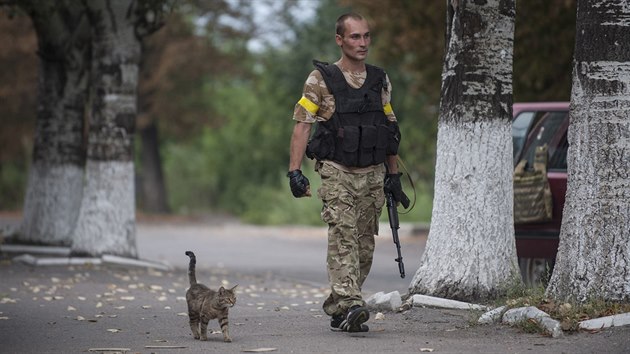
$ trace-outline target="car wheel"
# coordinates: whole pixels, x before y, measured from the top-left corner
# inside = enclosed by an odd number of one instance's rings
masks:
[[[528,287],[534,287],[542,285],[545,285],[550,277],[553,265],[552,260],[543,258],[519,258],[518,260],[521,273],[524,284]]]

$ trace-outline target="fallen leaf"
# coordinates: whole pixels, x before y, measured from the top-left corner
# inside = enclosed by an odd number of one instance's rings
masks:
[[[108,332],[115,333],[121,332],[121,329],[107,329]]]
[[[10,317],[3,316],[1,318],[0,316],[0,320],[8,320],[9,318]]]
[[[75,310],[77,309],[72,306],[68,306],[67,309],[67,311],[77,311]]]
[[[78,316],[77,315],[76,320],[80,321],[84,321],[86,319],[82,316]]]
[[[432,348],[420,348],[420,352],[432,352],[435,350]]]
[[[375,316],[375,320],[384,320],[385,318],[384,314],[380,312],[378,312]]]
[[[278,349],[276,348],[258,348],[254,349],[248,349],[241,351],[244,352],[270,352],[275,351]]]
[[[145,309],[150,309],[151,307],[151,305],[143,305],[142,308]]]
[[[146,345],[145,348],[150,349],[181,349],[188,348],[185,346],[165,345],[164,345]]]
[[[119,353],[124,354],[132,349],[129,348],[92,348],[88,349],[89,352],[93,352],[112,353]]]

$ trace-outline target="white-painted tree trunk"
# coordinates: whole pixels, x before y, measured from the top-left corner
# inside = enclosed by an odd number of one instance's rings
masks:
[[[22,226],[17,241],[29,244],[42,244],[54,246],[70,246],[72,242],[71,235],[77,219],[83,185],[83,168],[74,164],[60,164],[50,165],[43,161],[35,161],[29,170],[28,185],[24,205]]]
[[[89,0],[85,2],[92,26],[92,43],[94,56],[92,63],[92,93],[88,139],[86,174],[86,183],[79,216],[71,250],[72,254],[97,256],[107,254],[128,257],[137,257],[137,251],[135,229],[135,199],[133,149],[133,142],[137,109],[138,66],[140,59],[141,43],[135,30],[137,21],[136,1],[113,1]]]
[[[557,260],[546,294],[561,301],[583,302],[594,298],[609,300],[630,301],[630,45],[630,4],[626,1],[589,1],[579,0],[578,5],[577,30],[570,115],[568,162],[568,183]]]
[[[134,167],[133,162],[105,161],[97,161],[89,160],[86,166],[86,183],[82,206],[79,217],[80,221],[77,225],[71,251],[75,254],[98,255],[108,254],[136,258],[137,254],[136,248]]]
[[[410,292],[461,300],[482,300],[497,296],[518,273],[513,222],[512,152],[511,129],[513,32],[515,11],[514,2],[497,0],[478,3],[448,0],[447,42],[448,46],[444,65],[441,103],[438,129],[435,189],[431,226],[426,248],[422,256],[420,265],[410,285]]]
[[[71,244],[72,230],[77,219],[83,185],[83,167],[85,160],[83,141],[84,117],[90,61],[89,28],[80,6],[58,6],[62,3],[36,3],[32,1],[23,1],[20,5],[25,7],[31,16],[38,38],[39,73],[37,117],[34,142],[33,161],[30,169],[23,211],[23,219],[20,231],[15,238],[17,242],[58,246],[67,246]]]

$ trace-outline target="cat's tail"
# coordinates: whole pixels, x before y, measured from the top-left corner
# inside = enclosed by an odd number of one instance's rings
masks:
[[[191,251],[186,251],[185,254],[190,257],[189,267],[188,271],[189,281],[191,286],[195,284],[197,284],[195,272],[196,262],[196,258],[195,254]]]

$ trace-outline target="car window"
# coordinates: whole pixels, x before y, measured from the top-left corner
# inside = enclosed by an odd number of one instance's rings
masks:
[[[558,145],[555,150],[550,157],[548,163],[548,170],[554,170],[567,171],[567,160],[568,142],[567,135],[568,134],[564,133]]]
[[[516,158],[520,153],[520,151],[525,142],[528,132],[534,117],[535,112],[522,112],[514,118],[512,125],[513,151],[514,164],[516,162]]]
[[[522,111],[513,119],[512,126],[513,150],[513,162],[515,166],[517,162],[517,157],[521,155],[521,151],[527,139],[528,134],[533,126],[537,124],[540,120],[547,112],[542,111]]]
[[[526,150],[521,159],[526,159],[529,167],[533,166],[533,162],[535,154],[536,148],[545,144],[549,144],[551,141],[557,134],[567,115],[567,112],[547,112],[538,124],[532,129]],[[566,148],[569,145],[566,145],[563,153],[562,148],[563,144],[561,142],[554,151],[553,156],[550,156],[549,163],[553,162],[553,166],[558,166],[558,168],[562,166],[566,169]]]

